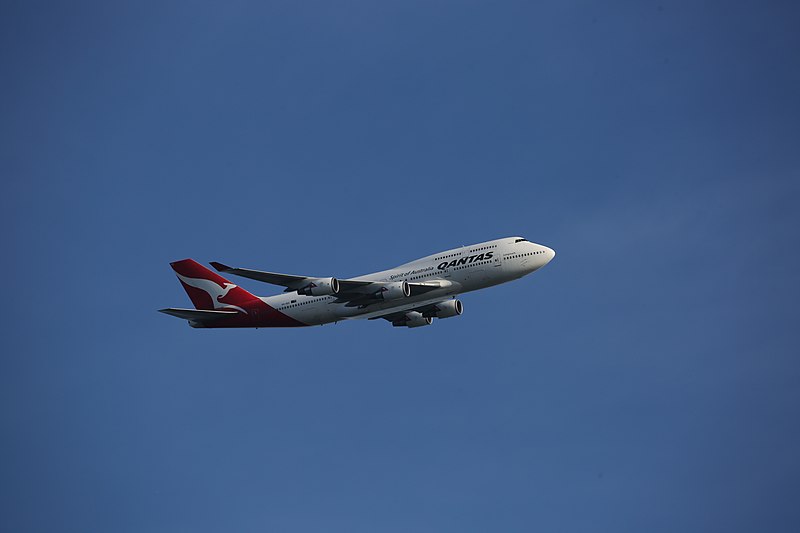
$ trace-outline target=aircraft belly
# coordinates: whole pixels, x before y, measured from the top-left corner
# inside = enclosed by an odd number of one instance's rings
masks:
[[[313,317],[315,324],[322,324],[331,322],[335,321],[339,318],[334,307],[338,307],[338,305],[327,304],[316,312]]]

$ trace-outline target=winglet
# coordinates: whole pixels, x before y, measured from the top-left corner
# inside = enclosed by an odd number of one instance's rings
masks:
[[[210,262],[210,263],[217,271],[222,272],[226,272],[232,270],[233,270],[233,268],[218,262],[214,261]]]

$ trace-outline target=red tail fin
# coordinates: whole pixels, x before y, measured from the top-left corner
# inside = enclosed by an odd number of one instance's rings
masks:
[[[225,309],[242,310],[246,303],[258,298],[247,291],[230,282],[221,276],[191,259],[186,259],[170,263],[173,268],[196,309],[203,310]]]

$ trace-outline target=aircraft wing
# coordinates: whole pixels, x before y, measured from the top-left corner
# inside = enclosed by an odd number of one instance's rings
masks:
[[[285,274],[240,268],[230,267],[218,262],[209,263],[217,270],[221,272],[240,276],[284,287],[286,288],[285,292],[288,292],[306,287],[320,278],[316,277]],[[373,282],[366,281],[344,280],[337,280],[340,287],[340,292],[347,293],[372,284]]]
[[[217,271],[236,275],[276,285],[283,286],[290,290],[301,288],[307,284],[307,280],[314,279],[305,276],[301,276],[284,274],[239,268],[230,267],[221,263],[212,261],[211,264]]]
[[[453,285],[452,281],[435,279],[426,281],[413,283],[409,283],[411,290],[411,296],[416,296],[425,294],[431,291],[449,287]]]
[[[303,291],[313,284],[317,283],[321,280],[331,280],[335,278],[320,278],[307,276],[293,275],[232,267],[217,262],[210,263],[218,271],[285,287],[284,292]],[[370,281],[345,279],[337,280],[338,292],[334,293],[336,297],[336,303],[344,303],[349,307],[361,306],[365,307],[382,301],[373,297],[375,293],[379,292],[392,282]],[[417,296],[452,285],[452,282],[445,280],[429,280],[424,282],[408,283],[411,296]]]
[[[382,301],[373,298],[373,294],[379,291],[388,284],[398,282],[367,282],[368,285],[357,287],[345,292],[344,288],[337,296],[336,303],[346,303],[346,307],[352,307],[359,306],[366,307]],[[410,297],[422,295],[434,290],[448,287],[452,285],[452,282],[445,280],[427,280],[429,281],[414,283],[408,283]],[[340,285],[349,281],[347,280],[339,280]],[[356,283],[366,283],[360,281]]]
[[[403,311],[392,312],[384,315],[376,316],[369,318],[369,320],[382,319],[392,322],[403,319],[410,312],[415,311],[420,313],[424,316],[437,312],[437,305],[449,300],[442,300],[436,302],[428,303],[421,306],[403,310]]]
[[[285,287],[284,293],[303,289],[323,278],[307,276],[285,274],[240,268],[230,267],[218,262],[211,262],[212,266],[218,271]],[[348,280],[336,280],[340,290],[335,294],[339,298],[345,298],[345,301],[372,293],[380,289],[380,283],[371,290],[365,290],[376,283],[370,281]]]

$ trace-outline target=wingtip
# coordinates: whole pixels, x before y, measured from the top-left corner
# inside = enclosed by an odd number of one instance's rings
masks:
[[[210,263],[217,271],[224,272],[231,270],[232,270],[232,268],[228,266],[218,262],[214,261],[210,262]]]

